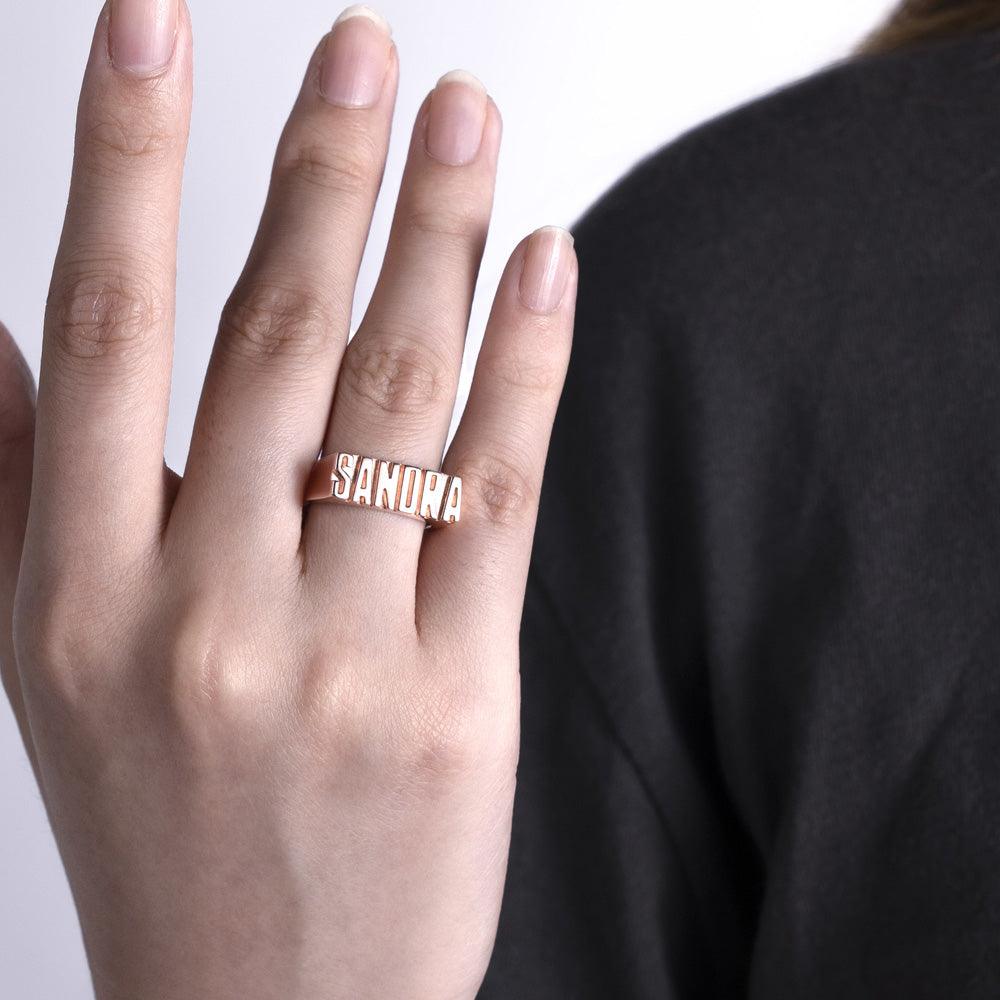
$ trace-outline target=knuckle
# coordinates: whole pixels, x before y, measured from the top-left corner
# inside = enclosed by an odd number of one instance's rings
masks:
[[[239,286],[224,308],[221,325],[222,340],[238,355],[257,360],[267,360],[278,355],[298,357],[307,362],[320,352],[335,325],[334,319],[313,294],[271,283],[252,281]]]
[[[452,379],[447,376],[447,367],[424,345],[417,345],[406,338],[386,336],[372,339],[356,337],[346,352],[340,384],[350,395],[384,414],[416,416],[427,413],[449,398],[452,391]]]
[[[422,683],[408,698],[409,724],[405,764],[411,772],[426,780],[482,774],[497,767],[512,770],[516,764],[518,736],[516,692],[505,689],[491,692],[489,684],[477,683],[472,674],[457,673],[448,679],[437,678]]]
[[[62,351],[69,356],[84,359],[125,356],[142,347],[150,334],[165,321],[167,309],[151,283],[139,275],[113,266],[98,266],[85,270],[76,268],[58,277],[49,296],[50,328]]]
[[[275,162],[274,173],[279,180],[289,178],[318,188],[324,192],[358,197],[369,192],[380,175],[379,159],[372,143],[359,136],[341,146],[316,142],[299,144],[280,154]]]
[[[522,467],[512,459],[495,454],[484,454],[456,462],[455,471],[462,479],[463,491],[463,505],[474,516],[478,515],[495,524],[517,523],[529,516],[537,504],[537,488],[532,479]]]
[[[91,594],[89,599],[79,592],[79,587],[64,582],[42,588],[19,589],[13,617],[13,642],[16,662],[20,664],[34,689],[68,707],[81,711],[98,703],[97,693],[102,684],[110,680],[111,670],[107,646],[116,632],[115,616],[106,596]]]
[[[317,654],[306,661],[297,695],[297,705],[300,716],[310,722],[309,728],[327,739],[337,743],[352,743],[355,735],[360,738],[366,727],[366,694],[361,675],[346,667],[328,654]]]
[[[147,109],[129,109],[121,114],[99,118],[81,130],[79,153],[83,158],[85,166],[92,170],[116,172],[123,164],[138,163],[153,165],[170,156],[177,145],[176,131],[167,124],[163,117]]]
[[[206,630],[196,614],[192,614],[185,623],[175,630],[165,654],[168,697],[173,715],[192,742],[217,742],[222,734],[257,731],[269,695],[260,690],[262,675],[247,668],[240,654],[244,651],[219,641],[211,631]]]
[[[529,356],[509,351],[493,353],[480,357],[480,364],[486,377],[498,384],[502,389],[524,395],[547,398],[556,394],[561,387],[562,373],[552,357]]]
[[[414,700],[411,707],[411,718],[405,762],[408,769],[423,778],[437,779],[469,773],[475,768],[480,752],[479,714],[476,710],[475,701],[470,692],[459,686],[437,685],[433,691],[428,690]]]
[[[463,247],[485,241],[487,227],[480,214],[471,208],[464,208],[459,205],[449,207],[443,204],[438,204],[428,207],[414,207],[407,213],[406,220],[408,228],[422,236],[458,244]]]
[[[321,652],[306,660],[296,691],[296,715],[302,721],[301,731],[311,754],[337,767],[360,768],[380,778],[399,773],[400,757],[398,750],[400,727],[389,721],[395,718],[392,690],[371,685],[370,664],[363,663],[363,656],[354,649],[355,641],[344,639],[340,653]]]

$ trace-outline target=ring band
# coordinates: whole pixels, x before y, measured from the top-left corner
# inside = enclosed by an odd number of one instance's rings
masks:
[[[424,520],[427,525],[455,524],[460,520],[462,487],[461,478],[441,472],[353,453],[338,453],[322,456],[314,465],[307,485],[305,502],[333,501],[397,513]]]

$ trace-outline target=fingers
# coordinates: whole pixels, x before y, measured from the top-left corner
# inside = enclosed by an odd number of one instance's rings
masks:
[[[418,113],[382,271],[361,327],[347,350],[339,376],[325,451],[351,451],[421,466],[438,467],[452,415],[469,315],[491,211],[501,130],[500,114],[477,79],[460,71],[444,75]],[[321,565],[333,565],[335,555],[342,560],[381,558],[372,554],[371,538],[377,537],[379,554],[388,561],[384,571],[408,575],[411,593],[421,535],[420,523],[339,505],[312,507],[307,524],[307,547]]]
[[[462,517],[458,524],[429,532],[421,554],[417,593],[417,621],[422,632],[454,635],[457,631],[481,637],[486,628],[495,642],[516,642],[548,441],[569,358],[578,270],[570,236],[566,231],[549,227],[537,231],[517,247],[502,276],[478,361],[466,409],[444,464],[445,472],[463,477]]]
[[[229,533],[240,548],[279,545],[296,552],[301,534],[302,482],[320,447],[331,403],[336,372],[348,336],[354,288],[385,163],[399,66],[387,23],[366,8],[353,7],[344,12],[313,55],[298,99],[278,145],[268,199],[247,265],[225,309],[196,424],[188,468],[172,518],[174,522],[193,517]]]
[[[44,542],[54,556],[71,540],[76,556],[86,561],[89,552],[109,554],[153,540],[161,518],[163,441],[169,388],[177,219],[190,104],[191,46],[187,9],[180,0],[113,0],[100,16],[80,99],[72,181],[64,227],[47,304],[38,407],[37,502],[46,526]]]
[[[14,656],[12,630],[14,598],[18,578],[31,485],[32,455],[34,432],[34,383],[28,367],[7,330],[0,323],[0,616],[0,675],[29,754],[32,750]]]

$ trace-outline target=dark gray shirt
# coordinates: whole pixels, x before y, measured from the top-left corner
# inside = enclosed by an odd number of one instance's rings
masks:
[[[482,996],[487,1000],[601,998],[990,998],[1000,997],[1000,35],[992,33],[904,53],[853,60],[707,124],[645,160],[574,227],[582,270],[575,354],[550,457],[523,631],[523,743],[510,870],[496,953]]]

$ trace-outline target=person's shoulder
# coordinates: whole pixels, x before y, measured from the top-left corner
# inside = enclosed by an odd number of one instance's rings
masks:
[[[654,274],[663,261],[673,269],[708,258],[724,265],[727,247],[742,255],[776,240],[821,242],[824,225],[840,231],[851,218],[862,223],[872,202],[888,193],[894,198],[921,197],[928,183],[947,181],[949,163],[961,161],[971,170],[966,139],[993,118],[1000,103],[1000,31],[987,34],[941,41],[910,51],[852,57],[707,121],[645,157],[593,205],[573,227],[584,268],[588,257],[604,264],[641,255]],[[922,158],[924,170],[912,169],[916,158]]]

